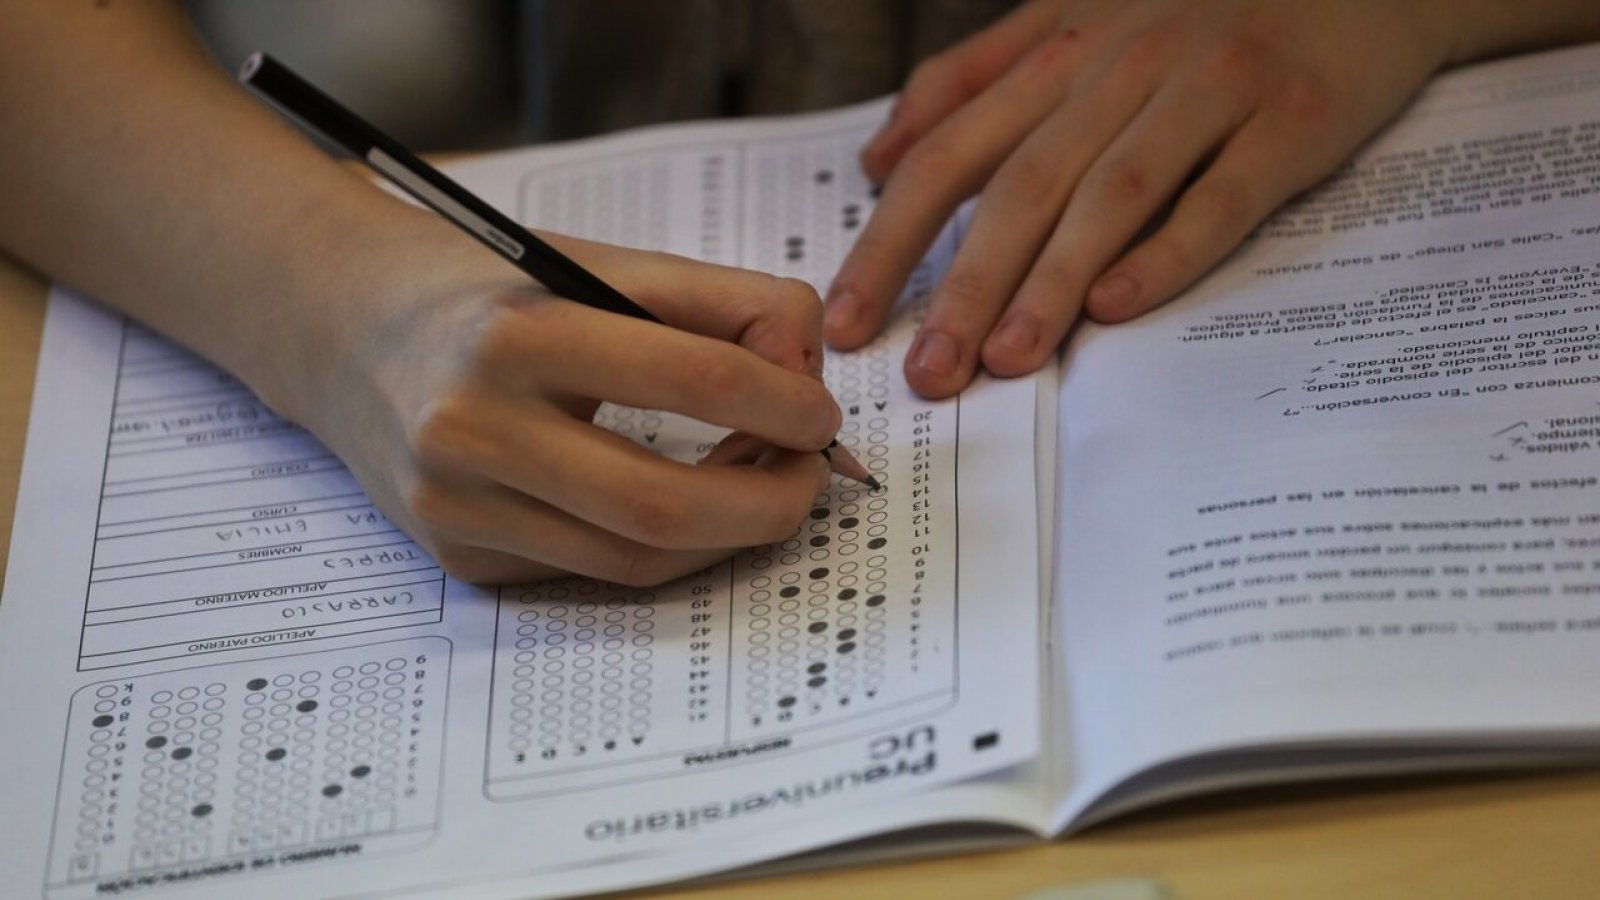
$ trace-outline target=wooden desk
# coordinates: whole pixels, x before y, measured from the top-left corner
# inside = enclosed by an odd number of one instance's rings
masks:
[[[773,899],[843,896],[1007,898],[1048,885],[1135,876],[1159,878],[1182,898],[1600,897],[1600,772],[1410,778],[1253,790],[1177,804],[1124,819],[1072,839],[1020,849],[736,883],[691,891],[665,891],[650,896]],[[44,285],[35,277],[0,257],[0,572],[4,571],[44,304]]]

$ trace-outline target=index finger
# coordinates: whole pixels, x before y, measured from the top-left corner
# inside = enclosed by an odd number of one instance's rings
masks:
[[[820,454],[778,451],[747,465],[693,465],[665,458],[598,426],[560,416],[530,415],[536,408],[512,402],[489,405],[492,414],[464,424],[448,413],[430,422],[430,461],[439,471],[474,473],[610,533],[651,547],[681,550],[730,548],[780,539],[790,533],[828,481],[831,472]],[[452,531],[471,535],[483,515],[441,491],[424,489],[414,501]],[[572,560],[549,560],[569,569]]]
[[[548,242],[594,269],[617,288],[671,326],[739,345],[788,370],[819,373],[822,357],[821,302],[815,291],[804,281],[700,261],[663,252],[633,250],[556,234],[540,233]]]
[[[504,318],[494,326],[483,363],[487,385],[510,385],[523,392],[562,398],[608,401],[634,407],[672,411],[712,424],[751,433],[786,448],[815,451],[827,445],[839,428],[842,413],[822,382],[806,373],[783,367],[737,344],[665,325],[624,317],[536,294],[527,303],[510,302]]]
[[[828,291],[824,337],[831,346],[852,350],[872,339],[911,274],[958,205],[980,189],[1016,145],[1055,107],[1070,88],[1071,76],[1081,65],[1084,55],[1076,49],[1077,35],[1064,31],[1036,45],[1027,56],[975,100],[962,107],[913,146],[892,172],[875,209]]]

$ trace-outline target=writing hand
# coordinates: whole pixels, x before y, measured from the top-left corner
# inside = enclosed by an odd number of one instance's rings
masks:
[[[858,347],[876,334],[910,273],[957,205],[976,193],[979,197],[971,228],[932,301],[903,367],[910,386],[924,396],[943,397],[964,388],[980,365],[993,374],[1012,377],[1035,371],[1050,356],[1081,312],[1106,323],[1128,319],[1161,305],[1216,264],[1278,205],[1326,175],[1402,105],[1452,53],[1448,4],[1339,0],[1035,0],[914,71],[888,123],[860,154],[867,174],[884,185],[880,202],[829,291],[824,333],[831,346]]]
[[[381,508],[453,574],[471,581],[527,580],[569,571],[632,585],[652,584],[703,567],[746,545],[783,539],[792,531],[827,483],[830,469],[819,451],[836,435],[841,414],[821,381],[820,305],[813,290],[799,281],[551,236],[552,243],[605,277],[674,328],[602,312],[556,298],[467,239],[449,232],[436,238],[455,247],[410,266],[404,275],[414,285],[401,296],[343,311],[336,341],[354,351],[320,354],[282,403],[346,461]],[[670,461],[590,422],[601,400],[676,412],[737,430],[697,466]]]

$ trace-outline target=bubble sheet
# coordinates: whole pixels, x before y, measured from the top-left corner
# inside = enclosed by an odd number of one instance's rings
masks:
[[[449,642],[441,638],[421,638],[350,649],[189,668],[87,685],[74,694],[68,718],[65,771],[58,794],[50,872],[52,897],[91,896],[99,884],[151,883],[222,865],[269,866],[287,855],[361,842],[363,855],[406,849],[424,844],[436,829]]]

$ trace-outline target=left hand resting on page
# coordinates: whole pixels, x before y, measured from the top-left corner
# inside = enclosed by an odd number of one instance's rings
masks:
[[[1452,5],[1418,0],[1036,0],[915,70],[886,125],[861,153],[867,175],[884,185],[879,205],[829,291],[824,336],[835,348],[859,347],[878,331],[907,278],[953,210],[974,193],[980,196],[974,220],[905,360],[907,382],[922,396],[946,397],[967,385],[980,365],[1001,377],[1031,373],[1047,360],[1081,312],[1106,323],[1129,319],[1165,302],[1216,264],[1279,204],[1329,173],[1452,56]]]

